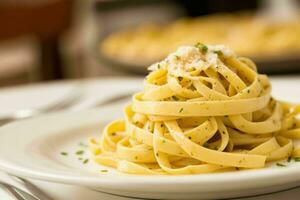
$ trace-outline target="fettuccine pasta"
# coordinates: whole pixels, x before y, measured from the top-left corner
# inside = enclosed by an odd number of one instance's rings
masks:
[[[121,172],[135,174],[194,174],[216,172],[241,169],[264,168],[267,162],[279,160],[294,156],[300,156],[300,148],[294,148],[293,139],[300,139],[300,120],[296,118],[300,111],[300,106],[276,100],[271,97],[271,86],[267,76],[258,74],[256,66],[250,59],[236,56],[234,52],[222,45],[204,45],[200,43],[194,46],[183,46],[163,60],[148,67],[151,71],[144,81],[144,91],[133,96],[132,103],[124,108],[125,119],[116,120],[106,126],[100,139],[91,138],[89,143],[93,158],[97,163],[115,168]]]

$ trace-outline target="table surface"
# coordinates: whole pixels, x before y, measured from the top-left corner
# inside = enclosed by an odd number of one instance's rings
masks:
[[[117,92],[128,92],[137,91],[142,89],[142,80],[134,78],[109,78],[107,79],[92,79],[81,81],[62,82],[56,83],[50,83],[39,85],[20,87],[13,87],[4,89],[0,89],[0,112],[10,112],[16,109],[23,107],[27,104],[30,106],[37,105],[36,101],[47,101],[54,101],[54,97],[61,96],[54,93],[64,93],[80,83],[84,82],[85,98],[81,103],[73,107],[72,109],[77,110],[92,104],[100,99],[105,99],[110,96],[111,96]],[[128,200],[132,198],[121,197],[97,192],[82,187],[46,182],[44,181],[30,180],[34,183],[56,200],[63,200],[67,199],[78,200],[86,199],[91,200],[101,199],[110,200]],[[262,195],[253,197],[239,198],[237,199],[256,200],[260,200],[265,199],[269,200],[292,199],[300,196],[300,187],[288,190],[265,195]],[[300,81],[300,76],[295,76],[291,77],[272,77],[274,92],[274,96],[279,95],[276,92],[276,88],[282,87],[287,88],[291,84],[295,84],[295,81]],[[0,190],[0,199],[10,200],[11,198],[4,191]],[[125,84],[129,82],[134,82],[137,84],[129,84],[134,86],[129,87]],[[289,95],[285,100],[293,100],[293,95]],[[0,180],[4,179],[0,172]],[[35,96],[40,96],[40,99],[36,99]],[[46,87],[48,89],[46,93],[44,91]]]

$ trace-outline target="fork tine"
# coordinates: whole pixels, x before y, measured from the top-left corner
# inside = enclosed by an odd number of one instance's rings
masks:
[[[0,187],[2,187],[6,191],[8,192],[10,196],[14,197],[14,199],[19,200],[27,200],[23,197],[17,192],[9,185],[5,183],[1,182],[0,183]]]

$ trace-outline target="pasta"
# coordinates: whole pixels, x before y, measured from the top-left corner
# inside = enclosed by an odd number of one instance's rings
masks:
[[[89,143],[93,158],[97,163],[112,167],[124,173],[153,175],[158,174],[194,174],[216,172],[241,169],[264,168],[267,162],[284,159],[293,156],[300,156],[300,148],[294,148],[293,139],[300,139],[300,120],[296,118],[300,111],[300,106],[276,100],[271,97],[271,86],[267,76],[258,73],[255,65],[250,59],[236,56],[234,52],[222,45],[206,45],[198,43],[194,46],[183,46],[162,61],[154,64],[149,67],[151,71],[144,81],[144,91],[133,96],[132,103],[124,108],[125,119],[117,120],[112,122],[106,126],[100,139],[91,138]]]
[[[299,13],[296,18],[289,21],[280,22],[276,20],[271,21],[259,15],[245,13],[233,14],[227,14],[223,13],[193,18],[180,18],[168,24],[142,24],[136,27],[132,27],[114,32],[109,35],[103,40],[99,46],[99,51],[107,57],[114,59],[136,66],[143,66],[157,61],[163,58],[178,48],[179,46],[188,44],[192,45],[198,41],[202,41],[209,44],[225,44],[229,46],[240,55],[249,56],[258,60],[267,60],[275,58],[287,58],[299,55],[300,45],[299,37],[300,33]]]

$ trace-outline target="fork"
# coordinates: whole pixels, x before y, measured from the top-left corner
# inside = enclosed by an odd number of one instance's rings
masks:
[[[16,120],[29,118],[40,114],[57,111],[69,108],[74,105],[81,99],[83,95],[83,91],[81,87],[75,87],[71,92],[61,99],[53,103],[47,105],[41,108],[27,109],[22,109],[15,112],[7,116],[0,118],[0,126]]]
[[[41,190],[39,188],[29,181],[20,177],[15,176],[8,174],[6,174],[10,179],[22,187],[19,187],[0,181],[0,186],[5,189],[11,195],[17,200],[26,200],[29,198],[35,200],[52,200],[52,198],[50,197]],[[38,110],[34,110],[26,109],[20,111],[13,117],[4,119],[0,119],[0,126],[15,120],[29,118],[40,114],[66,109],[72,107],[81,97],[80,93],[75,93],[75,92],[62,100],[51,105],[45,107]],[[118,94],[120,95],[110,97],[105,100],[101,100],[100,102],[97,102],[89,107],[99,107],[110,104],[118,102],[131,97],[133,92],[127,92],[129,93]],[[28,192],[21,189],[19,188],[25,188]]]
[[[8,194],[16,200],[43,200],[41,199],[37,199],[36,197],[29,193],[10,184],[8,184],[4,182],[0,181],[0,187],[5,190]]]

